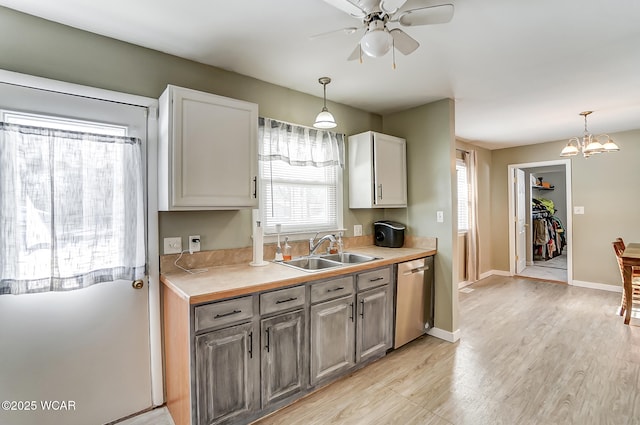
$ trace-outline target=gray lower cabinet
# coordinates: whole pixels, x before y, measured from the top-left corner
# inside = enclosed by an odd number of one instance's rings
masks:
[[[355,324],[354,297],[350,295],[345,297],[312,305],[310,311],[311,330],[310,371],[310,381],[312,386],[323,380],[344,373],[355,364],[355,354],[353,349],[355,341]]]
[[[261,356],[262,370],[262,408],[302,391],[306,386],[306,353],[307,352],[305,313],[303,309],[283,314],[261,320],[262,352]]]
[[[195,336],[195,347],[197,414],[197,423],[203,425],[233,423],[255,412],[259,407],[259,358],[254,345],[258,341],[255,337],[255,324],[249,322]]]
[[[386,352],[391,343],[390,311],[389,307],[390,299],[389,284],[382,287],[358,293],[357,298],[358,316],[357,320],[356,357],[356,362],[366,361],[370,358],[376,357]]]

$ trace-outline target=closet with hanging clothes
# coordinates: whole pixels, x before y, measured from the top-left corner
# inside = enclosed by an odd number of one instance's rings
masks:
[[[561,255],[566,244],[566,239],[565,230],[561,220],[555,214],[556,210],[553,201],[542,198],[532,198],[532,216],[533,238],[533,259],[537,261],[540,260],[548,260],[557,256]]]

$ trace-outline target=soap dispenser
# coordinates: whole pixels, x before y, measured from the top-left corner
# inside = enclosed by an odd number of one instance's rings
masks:
[[[292,249],[290,245],[288,243],[288,237],[285,237],[285,243],[283,251],[283,260],[286,261],[291,260],[292,258]]]
[[[340,255],[342,255],[344,251],[344,248],[342,238],[342,232],[339,232],[338,234],[338,238],[336,243],[337,247],[337,253]]]

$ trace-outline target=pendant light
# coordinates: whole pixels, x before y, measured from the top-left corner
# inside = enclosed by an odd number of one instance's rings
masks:
[[[323,101],[324,99],[323,107],[321,111],[317,116],[314,124],[312,125],[316,128],[326,129],[333,128],[337,126],[336,122],[332,114],[328,110],[326,106],[326,85],[330,83],[331,79],[328,77],[319,77],[319,83],[323,85],[324,92]]]

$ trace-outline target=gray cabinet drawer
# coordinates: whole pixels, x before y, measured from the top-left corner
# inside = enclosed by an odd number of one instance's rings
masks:
[[[391,270],[390,266],[385,268],[357,274],[357,285],[358,291],[360,291],[379,286],[390,283],[391,281]]]
[[[295,307],[304,306],[305,302],[305,285],[301,285],[295,287],[264,293],[260,295],[260,314],[262,315],[290,309]]]
[[[197,332],[204,329],[213,328],[247,319],[251,319],[254,315],[253,306],[253,300],[252,296],[249,296],[241,298],[213,303],[196,307],[195,310],[195,331]]]
[[[339,278],[323,282],[315,283],[311,284],[311,303],[316,303],[352,294],[354,291],[353,276],[349,276],[347,277]]]

